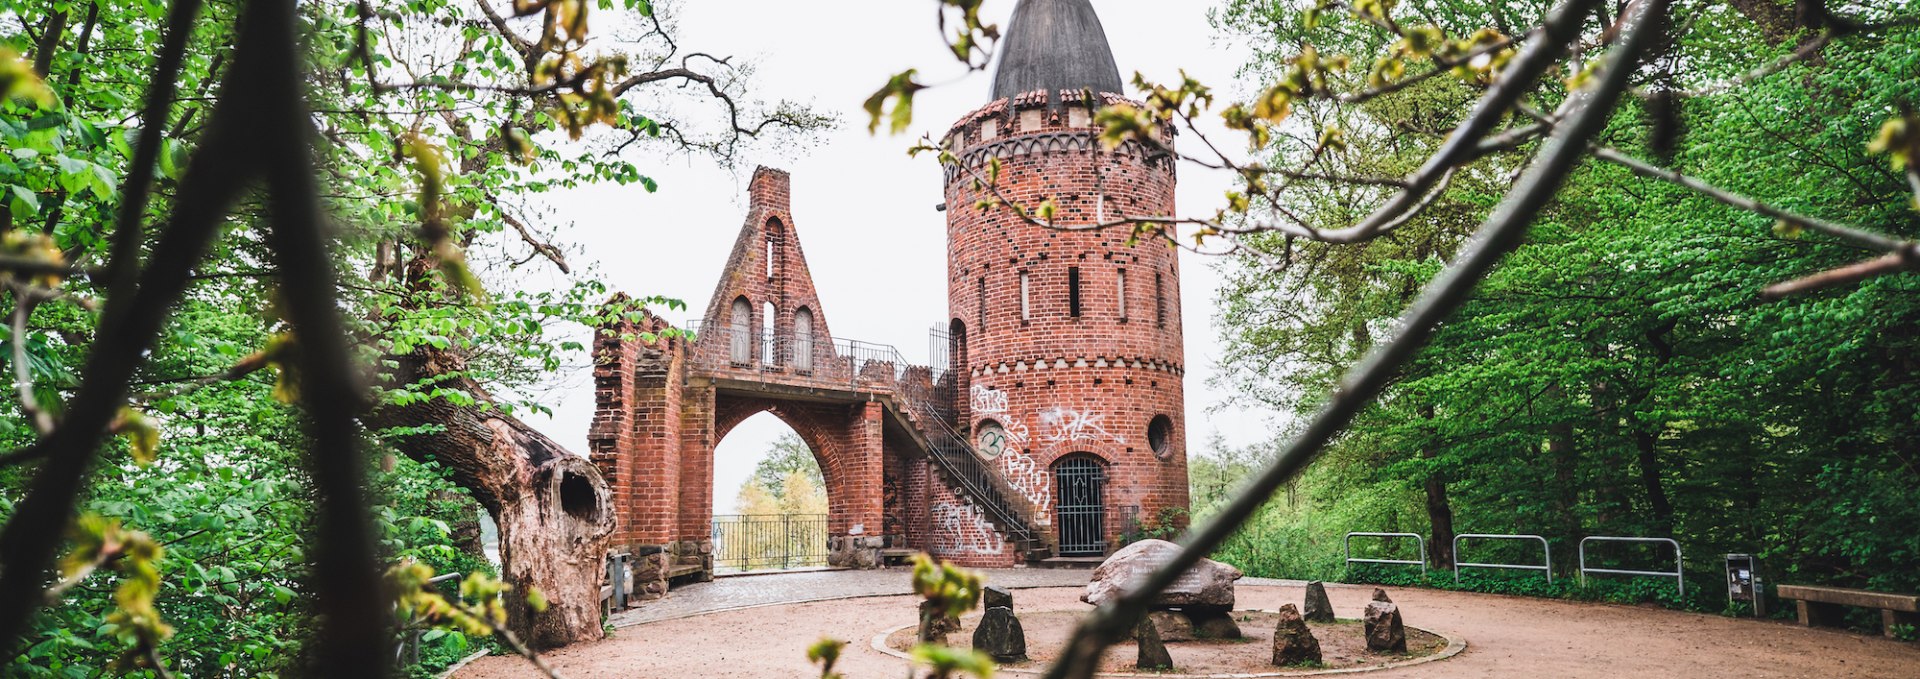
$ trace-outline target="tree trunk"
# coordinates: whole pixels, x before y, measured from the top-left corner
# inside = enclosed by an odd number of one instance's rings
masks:
[[[1642,484],[1659,529],[1671,536],[1674,530],[1673,509],[1662,480],[1663,468],[1659,459],[1657,446],[1658,434],[1639,428],[1631,434],[1638,452],[1638,463]]]
[[[503,576],[518,589],[508,602],[510,626],[531,645],[543,649],[602,638],[600,592],[609,537],[615,525],[611,491],[594,464],[498,409],[454,405],[441,398],[425,402],[381,408],[366,418],[369,428],[430,427],[437,429],[398,437],[397,448],[415,459],[435,461],[452,470],[454,481],[469,492],[489,511],[499,528]],[[453,352],[424,348],[401,358],[390,383],[407,384],[429,377],[455,375],[438,383],[441,387],[464,390],[483,404],[492,399],[478,384],[463,376],[465,362]],[[552,606],[544,614],[533,614],[524,597],[527,588],[537,588]]]
[[[1446,475],[1442,472],[1430,469],[1424,482],[1426,509],[1431,530],[1430,558],[1434,566],[1441,568],[1452,568],[1456,556],[1453,551],[1455,535],[1452,511],[1448,495]],[[1439,458],[1439,453],[1433,441],[1429,441],[1422,446],[1422,458],[1430,462]],[[1422,414],[1430,423],[1435,416],[1433,407],[1429,406],[1422,410]]]

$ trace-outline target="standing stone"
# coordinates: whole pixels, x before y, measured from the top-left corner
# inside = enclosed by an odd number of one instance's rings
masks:
[[[972,644],[975,649],[984,652],[998,662],[1018,662],[1026,659],[1026,645],[1022,625],[1010,607],[997,606],[988,608],[974,633]]]
[[[1118,551],[1095,570],[1081,601],[1098,606],[1119,598],[1144,582],[1152,572],[1172,559],[1182,548],[1170,542],[1150,539],[1134,543]],[[1212,607],[1230,611],[1235,604],[1234,581],[1244,576],[1240,570],[1230,565],[1202,558],[1151,603],[1157,608]]]
[[[1322,662],[1322,655],[1319,643],[1313,635],[1298,610],[1290,603],[1280,607],[1278,621],[1272,646],[1272,664],[1283,667],[1311,663]]]
[[[1392,603],[1392,601],[1384,590],[1385,589],[1377,588],[1373,592],[1371,600],[1377,602]]]
[[[1376,652],[1394,652],[1405,653],[1407,649],[1405,632],[1400,612],[1394,603],[1376,601],[1367,605],[1364,615],[1365,634],[1369,650]]]
[[[1304,619],[1311,622],[1330,623],[1335,622],[1335,616],[1323,583],[1319,581],[1314,581],[1307,584],[1304,605]]]
[[[987,585],[983,591],[983,607],[987,609],[998,608],[1013,608],[1013,596],[1011,591],[1004,586],[994,585]]]
[[[1151,617],[1143,617],[1136,630],[1138,650],[1136,668],[1141,670],[1172,669],[1173,663],[1169,653]]]

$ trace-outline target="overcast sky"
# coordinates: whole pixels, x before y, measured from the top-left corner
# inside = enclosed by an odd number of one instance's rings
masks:
[[[680,10],[682,48],[751,60],[757,69],[757,92],[763,100],[792,99],[841,116],[841,125],[805,149],[757,154],[732,171],[698,159],[646,165],[660,190],[651,195],[636,187],[594,187],[556,197],[553,218],[568,239],[585,247],[574,259],[593,266],[617,291],[685,299],[691,311],[664,314],[678,324],[702,314],[744,219],[746,183],[758,163],[792,172],[794,219],[830,326],[839,337],[895,345],[912,362],[928,359],[928,329],[946,322],[945,217],[933,208],[943,200],[942,171],[930,158],[909,159],[904,150],[923,132],[941,133],[962,115],[987,103],[990,73],[966,76],[936,35],[935,0],[692,0]],[[1126,81],[1136,70],[1159,82],[1176,81],[1182,68],[1227,96],[1237,92],[1231,76],[1246,61],[1247,49],[1215,40],[1207,15],[1217,1],[1095,0]],[[1266,439],[1272,427],[1259,414],[1222,406],[1234,397],[1207,385],[1221,351],[1213,314],[1219,278],[1208,259],[1187,254],[1183,265],[1188,451],[1198,455],[1214,433],[1235,445]],[[716,454],[716,513],[731,513],[736,491],[773,439],[789,429],[764,413],[741,425],[722,441]],[[869,137],[860,104],[894,72],[921,68],[924,82],[941,85],[918,96],[913,133],[897,137]],[[589,375],[576,372],[558,393],[555,418],[532,422],[572,449],[582,451],[593,406]],[[1211,212],[1226,188],[1226,177],[1183,166],[1178,199],[1184,213]],[[1016,0],[987,0],[985,18],[1005,26]]]

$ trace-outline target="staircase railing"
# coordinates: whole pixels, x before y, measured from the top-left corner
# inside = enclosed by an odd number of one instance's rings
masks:
[[[695,363],[717,370],[779,375],[781,381],[807,382],[846,387],[859,392],[863,381],[875,386],[887,382],[909,419],[929,441],[931,461],[1014,542],[1039,543],[1033,508],[1013,498],[1012,485],[992,465],[983,460],[935,396],[922,397],[906,383],[915,367],[926,371],[930,385],[938,384],[947,370],[910,364],[893,346],[830,337],[769,333],[762,329],[738,328],[710,321],[698,321],[688,327],[697,334],[691,357]]]

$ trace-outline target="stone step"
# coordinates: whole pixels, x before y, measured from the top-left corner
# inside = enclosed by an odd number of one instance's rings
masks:
[[[1105,557],[1089,556],[1087,557],[1051,557],[1029,562],[1031,567],[1040,568],[1063,569],[1084,569],[1089,570],[1097,568],[1105,561]]]

